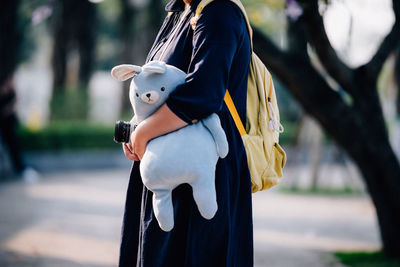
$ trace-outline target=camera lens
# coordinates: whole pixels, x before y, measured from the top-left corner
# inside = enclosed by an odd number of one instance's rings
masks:
[[[128,143],[130,138],[130,128],[131,126],[129,122],[121,121],[117,121],[115,125],[114,137],[114,141],[118,143]]]

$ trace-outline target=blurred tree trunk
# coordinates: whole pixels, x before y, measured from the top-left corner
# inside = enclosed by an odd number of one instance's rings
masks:
[[[66,86],[67,66],[68,57],[72,50],[78,51],[79,55],[79,67],[78,82],[82,87],[86,87],[90,77],[94,60],[95,47],[96,29],[96,6],[88,1],[76,0],[58,0],[55,8],[54,25],[54,39],[53,58],[54,80],[54,88],[57,90]]]
[[[17,55],[20,37],[17,26],[17,16],[19,4],[19,0],[6,0],[2,2],[2,6],[0,9],[0,33],[1,31],[0,40],[0,88],[4,85],[13,73],[17,64],[18,55]]]
[[[393,148],[396,154],[399,161],[400,161],[400,44],[397,49],[396,57],[395,60],[394,75],[395,85],[397,89],[397,96],[395,100],[396,115],[394,122],[391,127],[391,139]]]
[[[96,40],[97,30],[97,20],[96,22],[97,17],[96,6],[88,1],[77,0],[79,3],[79,7],[76,11],[76,18],[75,23],[77,48],[79,52],[80,57],[79,74],[79,82],[82,87],[86,88],[88,84],[93,68],[95,61]]]
[[[72,117],[86,117],[88,106],[88,96],[87,87],[91,75],[94,62],[96,37],[96,19],[97,17],[95,4],[85,0],[58,0],[55,5],[53,31],[54,31],[53,60],[53,97],[51,106],[53,117],[67,116],[68,110],[80,110]],[[77,92],[64,92],[66,87],[81,90]],[[78,103],[74,104],[76,98],[81,100],[78,107],[74,108]],[[70,94],[75,99],[68,99]]]
[[[297,28],[296,35],[292,35],[295,47],[302,48],[283,51],[278,48],[267,38],[255,29],[254,34],[254,45],[257,53],[270,70],[275,73],[302,105],[306,111],[318,120],[324,128],[347,152],[353,159],[360,169],[377,212],[383,246],[384,251],[390,256],[400,258],[400,166],[389,142],[385,123],[377,91],[377,79],[382,66],[389,55],[399,45],[400,37],[400,1],[393,0],[393,7],[396,17],[396,21],[391,31],[383,41],[374,57],[366,64],[352,70],[338,58],[327,37],[324,27],[322,18],[319,13],[317,0],[310,1],[302,0],[298,2],[302,5],[303,13],[295,23]],[[305,49],[306,42],[312,46],[325,69],[329,74],[352,98],[352,103],[347,103],[338,92],[333,89],[311,63]]]
[[[121,65],[123,63],[135,64],[134,60],[133,50],[135,45],[134,38],[137,33],[135,25],[137,12],[136,8],[132,6],[131,1],[129,0],[120,0],[121,4],[122,11],[120,16],[119,25],[120,38],[122,43],[122,48],[120,56]],[[129,87],[130,83],[126,82],[121,86],[123,86],[121,112],[123,114],[128,113],[128,114],[132,113],[132,109],[129,98]]]
[[[397,49],[396,61],[395,66],[394,75],[395,73],[395,80],[397,87],[397,94],[396,105],[396,109],[398,120],[400,120],[400,44]]]
[[[15,104],[16,96],[13,84],[13,74],[17,65],[20,40],[21,36],[21,32],[18,26],[18,13],[19,1],[9,0],[5,0],[0,10],[0,88],[0,127],[0,138],[2,133],[3,127],[9,127],[5,125],[8,117],[15,116]]]

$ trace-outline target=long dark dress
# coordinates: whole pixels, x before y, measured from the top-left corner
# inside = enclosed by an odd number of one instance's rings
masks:
[[[190,11],[177,35],[173,38],[163,57],[164,61],[187,72],[186,82],[177,88],[170,96],[167,102],[168,107],[183,120],[189,123],[195,119],[201,119],[215,112],[219,115],[229,143],[229,153],[227,157],[218,161],[216,171],[216,186],[218,210],[214,218],[210,220],[204,219],[200,214],[193,199],[191,187],[186,184],[177,187],[173,192],[173,201],[175,224],[172,231],[164,232],[159,227],[152,208],[152,193],[143,186],[140,175],[138,161],[133,165],[127,193],[121,245],[119,266],[148,266],[152,267],[161,266],[253,266],[253,236],[251,186],[245,151],[238,131],[223,101],[225,90],[229,89],[241,119],[245,123],[247,77],[250,58],[250,43],[246,24],[239,8],[227,0],[218,0],[208,5],[201,14],[194,32],[188,21],[194,16],[199,0],[193,0]],[[163,45],[183,13],[184,5],[183,0],[173,0],[166,5],[166,11],[173,12],[165,20],[149,54],[147,60],[159,59]]]

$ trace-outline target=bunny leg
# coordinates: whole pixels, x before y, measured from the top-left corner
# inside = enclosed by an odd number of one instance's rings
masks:
[[[193,196],[201,215],[205,218],[209,219],[213,218],[218,208],[216,197],[215,182],[214,183],[215,177],[204,177],[199,180],[202,182],[198,182],[192,185],[193,192]]]
[[[155,215],[160,227],[162,230],[167,232],[171,230],[174,226],[174,217],[172,201],[171,190],[157,190],[153,192],[153,208]]]

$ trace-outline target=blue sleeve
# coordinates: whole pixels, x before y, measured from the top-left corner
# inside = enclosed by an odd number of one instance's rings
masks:
[[[188,123],[196,119],[200,120],[218,111],[222,108],[224,95],[228,85],[230,68],[242,33],[242,19],[240,11],[234,4],[229,1],[215,1],[208,5],[202,12],[197,22],[193,36],[193,50],[188,72],[185,83],[179,86],[172,92],[167,101],[167,106],[178,116],[183,120]]]

